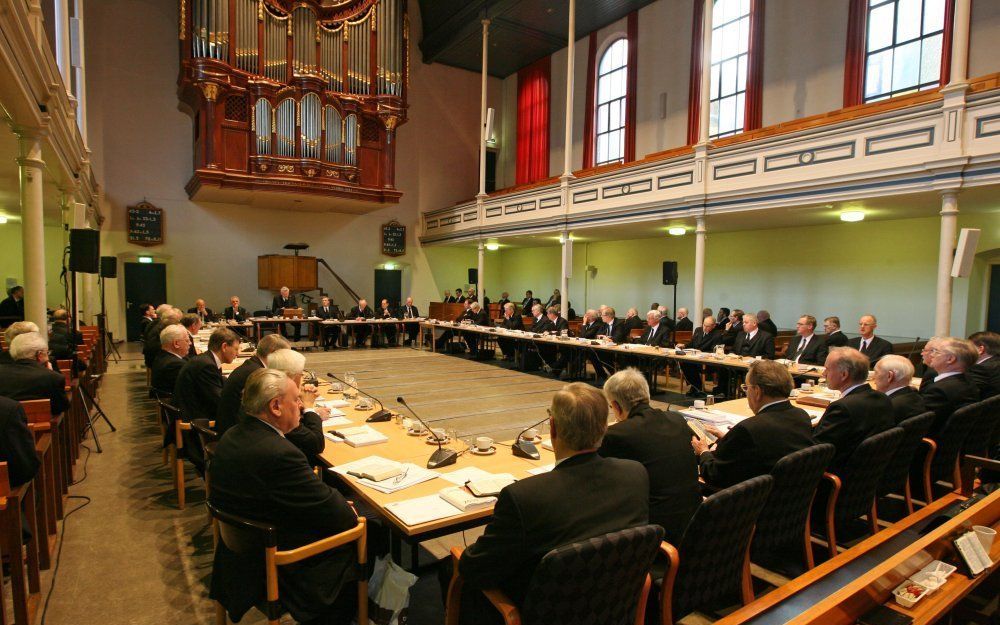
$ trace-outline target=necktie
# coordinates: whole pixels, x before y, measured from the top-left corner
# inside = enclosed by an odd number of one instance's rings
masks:
[[[806,347],[808,342],[806,338],[802,338],[794,356],[794,360],[797,362]]]
[[[869,342],[868,341],[868,340],[863,339],[861,342],[861,347],[860,351],[863,353],[867,352]]]
[[[650,333],[649,337],[647,341],[647,345],[652,344],[657,328],[655,327],[654,327],[650,329]]]

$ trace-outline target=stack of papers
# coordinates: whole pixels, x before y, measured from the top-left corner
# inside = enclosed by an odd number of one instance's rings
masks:
[[[426,496],[387,504],[385,508],[407,526],[414,526],[461,514],[461,510],[445,500],[438,493]]]
[[[438,477],[438,473],[411,463],[400,463],[377,456],[370,456],[365,458],[331,468],[330,470],[342,475],[370,475],[376,477],[389,474],[395,472],[392,477],[378,481],[372,479],[362,478],[358,479],[358,483],[383,493],[390,494],[409,487]]]
[[[352,422],[341,414],[342,415],[338,415],[332,416],[322,421],[322,426],[325,428],[332,427],[336,427],[348,425],[352,425]]]
[[[478,497],[496,496],[502,489],[516,481],[513,475],[507,473],[493,474],[476,467],[467,467],[447,473],[439,474],[442,478],[458,486],[465,486]]]
[[[724,411],[713,408],[703,408],[699,409],[693,408],[688,408],[680,411],[683,416],[712,424],[721,428],[728,428],[743,420],[748,417],[738,414]]]
[[[335,431],[333,435],[338,435],[349,445],[353,447],[359,447],[383,443],[389,441],[388,437],[367,425],[357,426],[358,427],[345,428]]]

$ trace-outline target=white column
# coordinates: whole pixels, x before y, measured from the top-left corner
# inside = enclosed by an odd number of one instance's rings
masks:
[[[951,271],[955,247],[957,227],[958,203],[956,191],[944,191],[942,195],[941,223],[938,270],[936,304],[935,327],[935,336],[947,336],[950,332],[950,326],[952,303],[952,284]]]
[[[971,4],[973,0],[955,0],[955,5],[950,74],[950,84],[966,83],[968,79],[968,55],[970,36]]]
[[[56,50],[55,57],[67,93],[71,93],[71,76],[72,70],[70,60],[70,22],[68,0],[54,0],[54,21]]]
[[[75,54],[71,53],[71,58],[76,76],[76,97],[78,104],[76,109],[77,121],[85,146],[88,140],[87,127],[87,84],[86,75],[84,23],[84,0],[74,0],[74,14],[71,28],[75,28],[76,36],[76,45]]]
[[[695,327],[699,327],[703,320],[701,313],[704,307],[704,278],[705,246],[706,230],[704,217],[698,217],[696,221],[696,241],[694,279],[694,306],[688,317],[693,320]]]
[[[43,173],[44,163],[41,158],[41,147],[40,136],[33,134],[19,134],[20,156],[17,161],[19,167],[20,189],[20,202],[22,221],[22,244],[25,299],[25,319],[34,322],[41,328],[45,328],[47,320],[46,313],[46,289],[43,218]]]
[[[487,61],[488,55],[488,39],[490,19],[482,19],[482,65],[481,88],[481,107],[479,181],[479,191],[478,198],[485,198],[486,194],[485,186],[486,182],[486,149],[488,137],[486,136],[487,98],[488,65]],[[482,242],[480,242],[480,262],[482,257]]]
[[[484,301],[484,263],[485,253],[484,242],[480,239],[478,243],[478,259],[477,282],[476,292],[477,292],[478,301],[485,306]]]
[[[569,0],[569,13],[566,78],[565,140],[564,145],[564,169],[561,178],[566,181],[573,177],[572,172],[573,124],[573,100],[574,88],[575,44],[576,4],[575,0]]]
[[[712,51],[712,31],[714,0],[705,0],[705,5],[703,11],[703,32],[701,86],[699,129],[699,143],[705,144],[709,142],[710,128],[711,71]]]
[[[562,251],[561,262],[560,305],[560,313],[563,318],[568,318],[569,298],[569,280],[572,270],[572,239],[569,231],[564,231],[561,237]]]

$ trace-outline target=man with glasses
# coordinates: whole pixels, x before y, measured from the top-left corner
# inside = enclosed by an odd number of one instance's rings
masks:
[[[13,363],[0,366],[0,395],[16,400],[49,399],[52,416],[62,414],[69,406],[68,396],[65,390],[65,377],[51,368],[47,340],[39,332],[29,332],[15,337],[11,342],[9,348]]]
[[[862,336],[853,338],[848,341],[848,346],[858,350],[867,357],[872,366],[881,358],[886,355],[891,354],[893,350],[890,342],[875,335],[874,333],[877,326],[877,321],[874,315],[863,315],[859,321],[859,334]]]
[[[975,363],[979,354],[971,342],[963,339],[948,337],[937,340],[929,351],[930,364],[936,373],[932,381],[921,390],[926,409],[935,413],[935,419],[930,431],[931,436],[943,428],[948,419],[957,409],[979,401],[979,391],[966,373]]]
[[[798,364],[822,365],[825,361],[828,351],[826,344],[814,335],[817,322],[816,318],[811,315],[804,315],[797,320],[797,335],[789,342],[786,354],[786,358]]]

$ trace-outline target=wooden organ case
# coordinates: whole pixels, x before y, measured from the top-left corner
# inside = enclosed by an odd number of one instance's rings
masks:
[[[179,0],[181,62],[178,94],[194,118],[194,174],[185,188],[192,199],[226,199],[225,192],[275,191],[381,204],[398,202],[401,193],[394,188],[395,130],[407,119],[408,33],[407,0]]]

